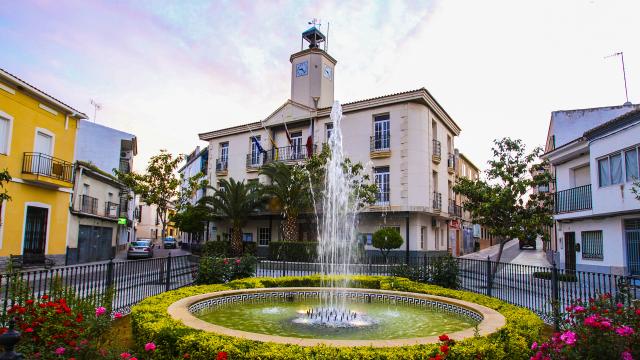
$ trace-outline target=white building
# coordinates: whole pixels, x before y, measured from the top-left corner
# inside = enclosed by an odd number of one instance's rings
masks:
[[[560,265],[565,268],[589,271],[595,271],[619,274],[640,274],[640,203],[631,192],[633,180],[639,177],[638,148],[640,141],[640,110],[636,109],[638,105],[627,105],[623,115],[587,129],[573,139],[564,139],[561,145],[556,144],[555,148],[544,155],[551,163],[555,177],[555,236]]]
[[[209,158],[208,151],[208,147],[201,149],[198,145],[185,159],[185,164],[178,171],[182,180],[181,187],[181,191],[185,191],[189,185],[189,180],[195,176],[201,174],[208,175],[208,162]],[[194,234],[181,232],[180,239],[183,243],[198,243],[206,238],[206,231],[202,234]],[[205,194],[205,189],[198,189],[189,200],[189,203],[196,204]]]
[[[454,138],[460,134],[460,128],[443,108],[425,88],[342,104],[344,116],[342,126],[345,154],[353,161],[369,165],[368,170],[380,189],[377,203],[361,214],[359,225],[361,237],[371,251],[371,234],[381,227],[396,227],[404,237],[401,256],[435,250],[448,250],[448,203],[455,176],[453,166]],[[290,56],[291,97],[262,121],[200,134],[200,139],[209,142],[209,163],[209,180],[212,185],[222,178],[268,181],[258,176],[258,171],[264,163],[272,161],[296,162],[305,159],[310,151],[319,151],[321,144],[331,136],[332,124],[329,116],[334,99],[334,82],[336,78],[336,59],[317,46],[325,37],[315,27],[303,32],[303,38],[311,45]],[[263,254],[269,242],[281,239],[280,214],[266,213],[256,217],[243,229],[245,241],[257,241],[259,252]],[[310,217],[300,217],[299,240],[315,240],[315,228]],[[217,238],[225,238],[229,231],[228,224],[216,223]],[[250,138],[256,135],[266,152],[262,154]],[[287,129],[291,138],[291,144],[287,138]]]

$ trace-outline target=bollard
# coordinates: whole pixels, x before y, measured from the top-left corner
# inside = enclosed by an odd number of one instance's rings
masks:
[[[9,321],[9,327],[8,331],[0,336],[0,343],[4,348],[4,353],[0,354],[0,360],[24,360],[22,354],[16,353],[14,349],[16,345],[20,340],[21,336],[20,332],[14,330],[15,322],[13,319]]]

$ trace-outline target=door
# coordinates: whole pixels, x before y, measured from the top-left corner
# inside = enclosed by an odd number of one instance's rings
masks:
[[[301,159],[305,157],[303,153],[302,140],[302,132],[291,133],[291,140],[292,148],[291,152],[292,156],[291,159],[294,160]]]
[[[23,255],[44,255],[45,253],[47,229],[48,209],[39,207],[29,206],[28,205],[27,210],[25,228]]]
[[[389,137],[390,129],[390,125],[389,116],[385,115],[376,118],[374,122],[374,150],[384,150],[389,148],[390,144],[390,135]]]
[[[576,265],[575,237],[575,232],[564,232],[565,246],[565,270],[571,270],[575,271]]]
[[[112,250],[111,248],[113,229],[108,227],[97,227],[85,225],[79,225],[78,242],[78,262],[83,263],[108,260],[111,256]]]
[[[51,158],[53,151],[53,137],[50,135],[40,131],[36,132],[35,147],[35,151],[36,153],[32,161],[32,172],[39,174],[50,175],[52,166]]]
[[[640,275],[640,219],[630,219],[624,221],[625,227],[625,234],[627,250],[627,264],[628,270],[630,275]]]

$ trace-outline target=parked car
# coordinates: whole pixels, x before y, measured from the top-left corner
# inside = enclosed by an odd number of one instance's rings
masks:
[[[536,248],[536,244],[537,234],[533,233],[534,234],[527,234],[523,239],[519,239],[519,247],[521,250],[526,247],[527,247],[531,248],[535,250]]]
[[[175,238],[171,237],[166,237],[163,241],[163,245],[164,249],[170,249],[168,248],[175,249],[177,248],[177,242]]]
[[[138,258],[153,258],[153,250],[154,246],[151,240],[143,239],[138,239],[138,240],[130,243],[127,253],[127,259]]]

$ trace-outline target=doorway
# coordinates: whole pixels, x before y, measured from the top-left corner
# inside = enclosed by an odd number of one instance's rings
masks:
[[[575,232],[564,232],[565,246],[565,269],[575,271],[576,267]]]
[[[112,242],[113,228],[83,225],[79,225],[78,242],[78,263],[83,263],[108,260],[112,257]]]
[[[625,235],[627,250],[627,263],[628,271],[630,275],[640,275],[640,219],[630,219],[624,221],[625,231]]]
[[[48,210],[47,208],[32,206],[27,206],[24,235],[23,255],[45,255],[48,222]]]

